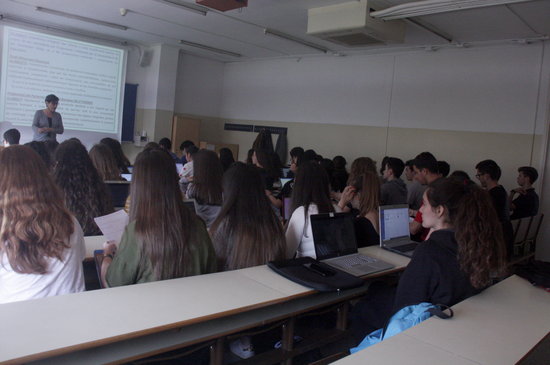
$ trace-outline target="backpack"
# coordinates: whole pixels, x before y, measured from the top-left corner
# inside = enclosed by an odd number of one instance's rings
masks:
[[[385,327],[374,331],[365,337],[361,343],[356,347],[350,349],[351,354],[357,352],[377,343],[378,343],[420,323],[434,315],[440,318],[445,319],[453,317],[454,313],[448,306],[442,305],[436,305],[425,302],[404,307],[398,311],[390,318]],[[450,314],[444,312],[447,308]]]

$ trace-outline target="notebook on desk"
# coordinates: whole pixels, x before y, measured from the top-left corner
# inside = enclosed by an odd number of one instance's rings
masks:
[[[409,257],[411,257],[418,244],[410,238],[408,205],[404,204],[405,205],[392,205],[380,206],[379,213],[380,247],[393,252]]]
[[[358,276],[363,276],[377,272],[393,268],[394,266],[388,263],[378,259],[358,253],[354,225],[354,219],[352,215],[347,213],[329,213],[325,214],[319,214],[310,216],[314,241],[315,252],[318,260],[329,265],[353,275]]]

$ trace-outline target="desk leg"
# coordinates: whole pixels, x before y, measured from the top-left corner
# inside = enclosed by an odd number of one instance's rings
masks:
[[[283,351],[292,351],[294,347],[294,337],[295,317],[291,317],[287,322],[282,325],[282,336],[281,347]],[[292,365],[292,358],[284,360],[281,364],[284,365]]]
[[[223,338],[220,338],[216,339],[215,343],[210,346],[210,365],[222,365],[223,363],[224,342],[225,338],[221,337]]]
[[[345,331],[347,328],[347,320],[349,309],[349,303],[345,301],[342,305],[337,308],[337,316],[336,329],[341,331]]]

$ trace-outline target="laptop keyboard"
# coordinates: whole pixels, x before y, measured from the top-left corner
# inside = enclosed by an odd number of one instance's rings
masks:
[[[417,247],[418,243],[412,243],[404,245],[391,248],[400,252],[406,252],[414,250]]]
[[[368,264],[377,262],[378,260],[372,257],[358,254],[350,257],[340,257],[338,260],[338,264],[339,264],[344,267],[351,268],[355,266]]]

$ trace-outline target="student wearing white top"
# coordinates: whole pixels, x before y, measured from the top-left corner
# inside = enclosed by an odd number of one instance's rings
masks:
[[[309,217],[313,214],[326,213],[339,211],[338,207],[332,204],[330,197],[330,182],[327,174],[324,168],[315,162],[304,162],[297,170],[292,197],[292,206],[293,212],[286,229],[287,257],[302,257],[307,256],[316,258],[313,240],[313,236]]]
[[[0,151],[0,228],[0,303],[11,302],[84,291],[84,281],[82,263],[85,254],[83,232],[77,221],[68,211],[64,205],[61,193],[51,178],[47,168],[39,156],[27,146],[11,146]]]

